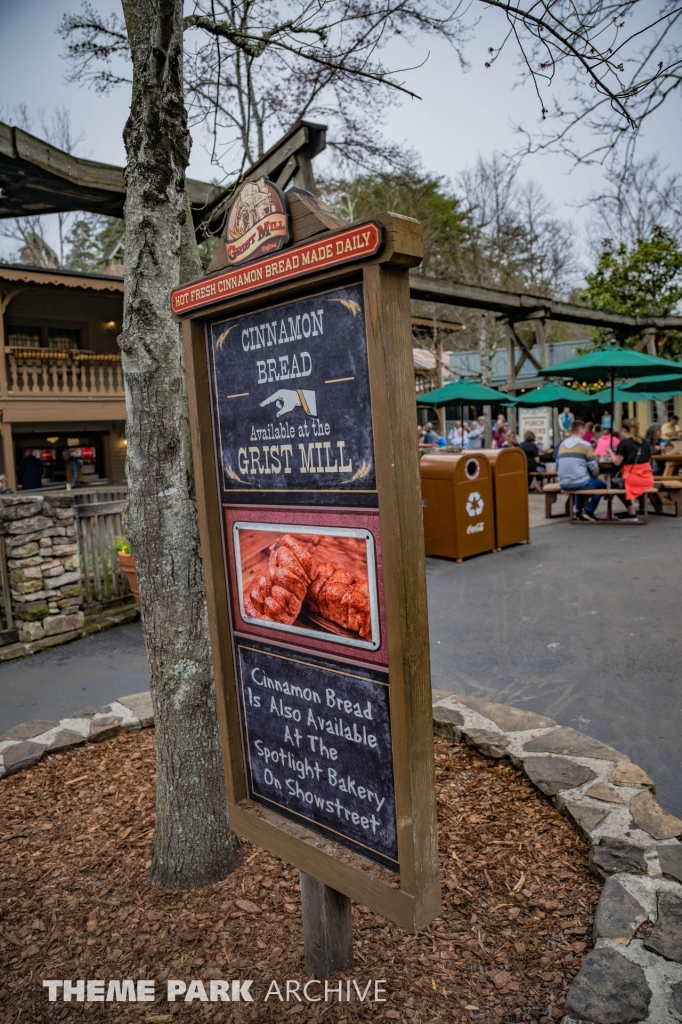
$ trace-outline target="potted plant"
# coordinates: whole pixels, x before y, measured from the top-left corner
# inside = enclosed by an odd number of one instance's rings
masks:
[[[115,548],[120,566],[127,578],[130,589],[134,596],[138,607],[140,606],[139,591],[134,560],[133,556],[130,549],[130,544],[127,538],[123,536],[119,536],[115,538]]]

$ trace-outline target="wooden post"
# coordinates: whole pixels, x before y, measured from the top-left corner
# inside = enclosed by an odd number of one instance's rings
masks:
[[[353,968],[353,953],[351,899],[301,870],[300,875],[305,961],[306,974],[321,980],[328,978],[332,973]]]
[[[13,441],[12,431],[12,427],[11,423],[1,422],[0,429],[2,436],[2,448],[4,467],[4,472],[7,478],[8,486],[14,491],[16,491],[16,472]]]
[[[15,463],[11,423],[1,422],[0,429],[2,440],[3,470],[7,478],[8,486],[16,492],[16,478]],[[4,315],[9,303],[19,289],[15,289],[11,293],[0,294],[0,399],[5,399],[7,395],[7,374]],[[0,421],[4,420],[1,412],[0,414]]]
[[[444,371],[442,355],[443,354],[442,337],[438,330],[437,313],[437,308],[434,304],[433,321],[433,334],[434,350],[436,361],[436,384],[437,388],[441,388],[444,383]],[[446,436],[446,408],[442,405],[436,411],[439,432],[442,436]]]
[[[512,327],[507,321],[506,325],[505,338],[507,354],[507,385],[508,391],[513,392],[516,390],[516,374],[515,335]]]
[[[540,361],[543,368],[548,367],[547,348],[545,325],[545,319],[533,319],[532,324],[535,335],[535,340],[539,350],[540,356]]]
[[[4,316],[10,302],[21,289],[15,289],[10,292],[4,294],[0,292],[0,398],[6,398],[8,389],[6,355],[5,327]]]

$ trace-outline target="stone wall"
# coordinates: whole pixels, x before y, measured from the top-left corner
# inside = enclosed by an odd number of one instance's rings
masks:
[[[79,560],[73,495],[64,494],[23,494],[0,497],[0,520],[4,529],[13,616],[20,640],[25,643],[82,631],[84,622],[81,569]]]

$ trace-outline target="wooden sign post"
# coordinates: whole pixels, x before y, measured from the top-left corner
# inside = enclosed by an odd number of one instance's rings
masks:
[[[319,977],[351,964],[350,899],[354,899],[413,932],[436,917],[440,909],[424,549],[417,450],[408,269],[421,259],[421,228],[416,221],[389,213],[349,227],[310,194],[291,189],[285,196],[264,178],[239,191],[207,277],[172,293],[172,310],[183,322],[200,529],[231,825],[237,833],[301,870],[307,969]]]

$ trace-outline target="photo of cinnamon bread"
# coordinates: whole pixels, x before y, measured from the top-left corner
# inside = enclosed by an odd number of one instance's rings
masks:
[[[372,641],[372,615],[367,558],[367,541],[361,537],[330,535],[320,533],[297,535],[272,531],[258,530],[241,529],[239,535],[243,609],[248,618],[321,631],[339,636],[346,635]]]

